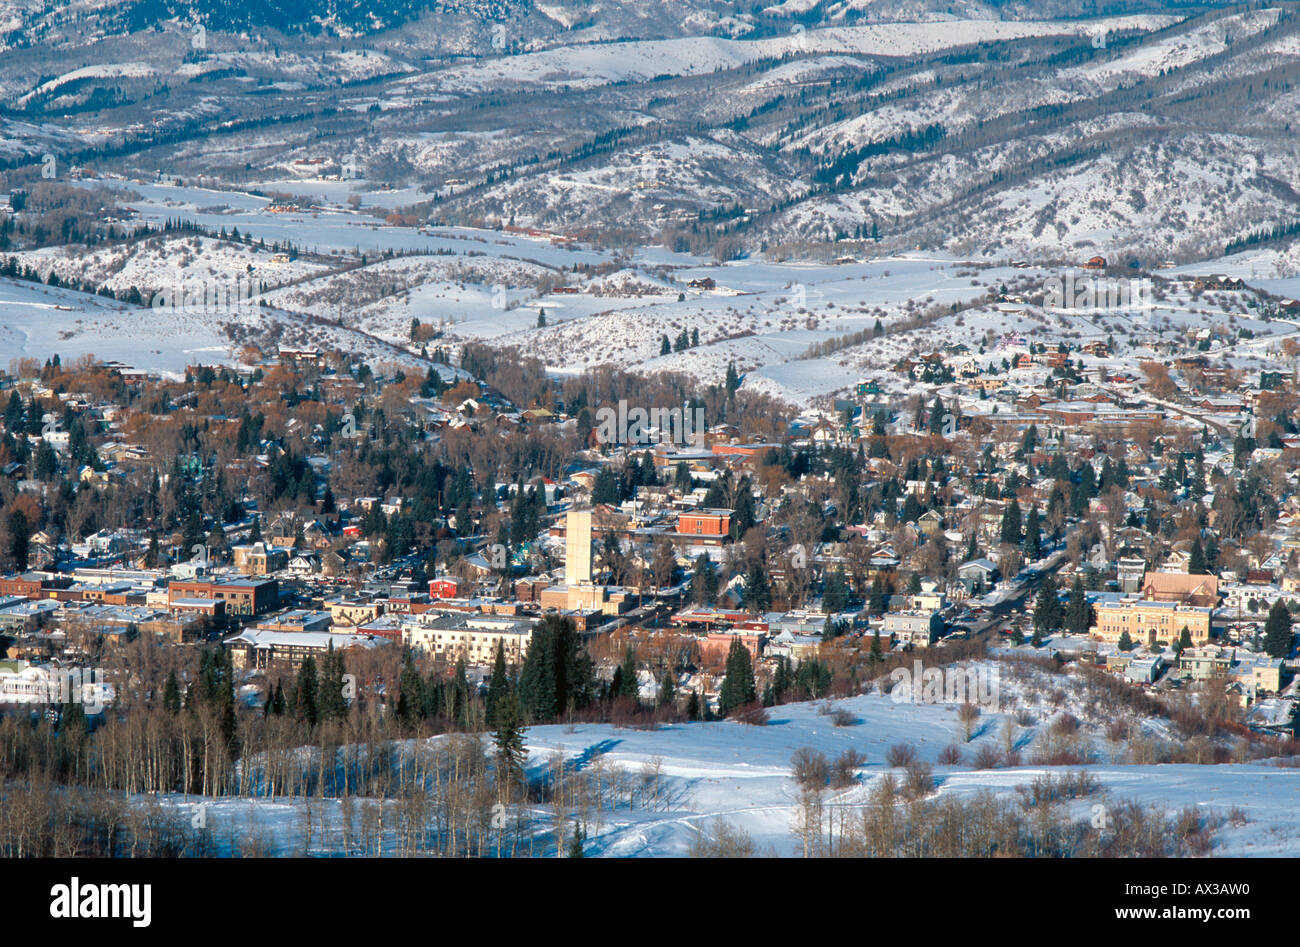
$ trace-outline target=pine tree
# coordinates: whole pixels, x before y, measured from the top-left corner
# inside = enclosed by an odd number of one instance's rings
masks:
[[[341,721],[347,718],[348,711],[348,702],[345,693],[345,680],[346,670],[343,655],[333,649],[333,645],[331,641],[327,652],[322,659],[318,703],[319,718],[323,721]]]
[[[408,653],[400,673],[396,715],[399,721],[406,726],[413,728],[423,716],[424,704],[423,683],[411,657]]]
[[[1267,654],[1274,658],[1289,658],[1292,648],[1292,616],[1282,600],[1278,598],[1270,608],[1265,626],[1264,647]]]
[[[843,612],[848,606],[848,589],[843,571],[837,568],[829,571],[824,581],[823,594],[823,609],[830,614],[837,614]]]
[[[585,858],[583,846],[583,842],[585,839],[585,834],[580,825],[576,825],[568,849],[568,857],[573,858]]]
[[[511,689],[511,684],[506,663],[503,641],[498,640],[493,668],[486,696],[485,717],[488,727],[494,727],[496,723],[496,709],[499,703]]]
[[[676,684],[671,670],[666,669],[661,680],[658,698],[658,703],[660,707],[675,708],[676,700]]]
[[[319,684],[316,663],[313,657],[309,655],[302,661],[295,686],[295,718],[301,722],[305,722],[310,726],[315,726],[318,720]]]
[[[1034,562],[1041,558],[1041,532],[1039,522],[1039,514],[1037,505],[1033,505],[1028,515],[1025,527],[1024,554],[1027,562]]]
[[[719,692],[719,713],[726,716],[736,709],[757,700],[756,686],[752,664],[749,652],[738,637],[733,637],[727,659],[725,676]]]
[[[717,593],[718,585],[718,577],[711,561],[706,553],[701,553],[696,559],[690,585],[692,601],[698,604],[712,604]]]
[[[1126,630],[1122,632],[1117,644],[1120,651],[1125,652],[1132,650],[1134,646],[1134,644],[1128,631]]]
[[[744,583],[744,597],[746,606],[750,611],[758,613],[767,611],[771,605],[770,590],[766,573],[761,563],[756,563],[748,570]]]
[[[736,390],[740,387],[740,378],[736,370],[734,362],[729,362],[725,378],[725,388],[729,399],[733,398]]]
[[[450,684],[451,690],[450,712],[452,718],[458,725],[463,727],[468,724],[471,698],[467,675],[467,667],[463,654],[457,660]]]
[[[875,615],[879,615],[884,613],[886,606],[886,598],[884,584],[881,576],[878,572],[873,579],[868,601],[868,608],[871,614]]]
[[[175,670],[170,670],[164,687],[163,700],[163,707],[170,714],[174,716],[181,710],[181,695],[178,681]]]
[[[504,695],[495,708],[496,721],[493,736],[497,759],[497,778],[502,791],[502,801],[508,804],[510,797],[510,787],[522,781],[524,776],[524,765],[527,755],[524,743],[524,730],[518,695],[512,691]]]
[[[1005,507],[1000,529],[1000,536],[1001,542],[1011,545],[1019,545],[1022,540],[1021,511],[1017,500],[1013,497]]]
[[[554,615],[544,617],[534,632],[520,672],[518,686],[521,706],[526,716],[534,722],[550,721],[570,709],[581,710],[590,705],[594,695],[595,683],[594,667],[580,640],[572,619]]]
[[[1085,635],[1093,624],[1093,608],[1088,602],[1081,575],[1076,574],[1072,585],[1067,603],[1065,617],[1065,625],[1070,634]]]
[[[59,713],[58,730],[60,737],[67,735],[84,735],[88,728],[88,722],[82,702],[78,700],[70,700],[62,705]]]
[[[625,653],[625,657],[620,669],[620,691],[614,695],[619,698],[624,698],[636,702],[638,698],[638,682],[636,657],[634,648],[630,644]]]
[[[1058,596],[1058,590],[1054,577],[1049,574],[1042,581],[1036,601],[1033,616],[1036,637],[1060,628],[1061,624],[1061,611]]]

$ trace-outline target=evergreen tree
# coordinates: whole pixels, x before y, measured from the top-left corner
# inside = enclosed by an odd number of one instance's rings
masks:
[[[319,718],[318,710],[319,702],[319,683],[316,663],[313,657],[309,655],[302,661],[295,686],[295,718],[301,722],[305,722],[310,726],[315,726]]]
[[[346,670],[343,654],[335,651],[331,641],[327,651],[322,659],[318,704],[319,718],[323,721],[344,721],[348,714],[348,703],[345,693],[345,680]]]
[[[1088,602],[1081,575],[1076,574],[1073,581],[1067,603],[1064,622],[1067,629],[1071,634],[1085,635],[1093,624],[1093,608]]]
[[[14,509],[9,515],[8,522],[10,534],[10,543],[9,554],[13,561],[16,569],[20,572],[28,568],[30,553],[30,526],[26,515],[21,509]]]
[[[1036,561],[1041,558],[1041,532],[1039,522],[1039,514],[1037,505],[1033,505],[1029,513],[1025,525],[1024,553],[1025,559],[1029,562]]]
[[[844,611],[848,604],[848,587],[842,569],[836,568],[828,572],[824,581],[823,596],[823,609],[830,614],[836,614]]]
[[[494,727],[496,723],[495,713],[498,704],[512,688],[508,672],[504,650],[503,640],[498,640],[493,668],[486,696],[485,716],[488,727]]]
[[[80,700],[71,700],[61,705],[58,722],[58,733],[60,737],[78,735],[84,735],[88,729],[88,722],[84,707]]]
[[[771,607],[770,589],[765,569],[761,563],[757,562],[747,571],[744,583],[744,597],[747,608],[752,612],[759,613],[767,611]]]
[[[174,716],[181,710],[181,695],[178,681],[175,670],[170,670],[164,687],[163,700],[163,707],[170,714]]]
[[[568,848],[568,857],[573,858],[584,858],[583,842],[585,839],[585,834],[580,825],[576,826]]]
[[[719,582],[716,571],[707,554],[701,553],[696,559],[690,585],[692,601],[698,604],[712,604],[716,596]]]
[[[756,684],[750,654],[738,636],[733,637],[727,659],[725,676],[719,691],[719,713],[726,716],[739,707],[752,703],[757,699]]]
[[[636,657],[634,648],[630,644],[625,653],[625,657],[620,669],[620,689],[614,696],[631,700],[635,703],[638,698],[638,682]]]
[[[927,425],[928,431],[931,435],[938,435],[943,433],[946,410],[940,398],[937,395],[931,409]]]
[[[1021,511],[1017,500],[1013,497],[1005,507],[1000,529],[1000,538],[1002,543],[1013,545],[1019,545],[1022,539]]]
[[[868,608],[871,614],[875,615],[879,615],[884,613],[886,606],[886,597],[884,585],[881,575],[878,572],[873,579],[868,601]]]
[[[676,684],[671,670],[666,669],[661,680],[658,698],[658,703],[660,707],[674,708],[676,701]]]
[[[396,712],[397,719],[408,728],[413,728],[424,715],[425,702],[423,693],[424,683],[421,679],[410,654],[405,659],[399,677],[399,685]]]
[[[510,797],[509,787],[522,781],[524,777],[524,765],[527,755],[524,743],[524,728],[522,724],[522,712],[517,694],[512,691],[505,694],[496,705],[495,712],[496,721],[493,736],[497,760],[497,777],[503,792],[503,802],[508,802]]]
[[[572,619],[548,614],[535,629],[520,673],[518,685],[521,706],[526,717],[535,722],[550,721],[571,709],[582,710],[592,702],[594,689],[594,667],[580,640]]]
[[[1274,658],[1289,658],[1292,648],[1292,618],[1290,612],[1282,600],[1278,598],[1270,608],[1265,626],[1264,647],[1267,654]]]
[[[1034,607],[1033,618],[1036,635],[1049,633],[1061,627],[1061,610],[1058,597],[1058,590],[1054,577],[1049,574],[1042,581]]]
[[[1127,630],[1122,632],[1117,644],[1120,651],[1125,652],[1132,650],[1134,646],[1134,644]]]

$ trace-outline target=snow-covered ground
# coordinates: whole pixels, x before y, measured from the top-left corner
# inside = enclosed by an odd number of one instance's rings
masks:
[[[643,803],[601,811],[586,824],[588,854],[608,856],[681,856],[720,819],[750,835],[759,851],[789,856],[803,851],[794,831],[801,807],[800,788],[792,777],[791,756],[805,746],[821,752],[832,762],[847,749],[865,756],[853,786],[824,793],[826,811],[850,816],[867,804],[876,781],[887,773],[903,776],[887,759],[890,748],[903,743],[914,748],[918,760],[932,765],[937,796],[969,799],[984,790],[1009,798],[1044,774],[1062,776],[1085,767],[1042,766],[1029,761],[1060,715],[1034,694],[1032,681],[1004,680],[1001,691],[1019,710],[1039,706],[1034,722],[1022,727],[1010,711],[982,714],[968,743],[955,705],[910,703],[877,692],[832,702],[853,719],[848,726],[835,726],[822,701],[772,707],[767,724],[756,726],[730,721],[668,725],[651,730],[587,724],[532,727],[526,733],[529,772],[534,778],[545,774],[559,754],[571,773],[600,767],[606,781],[615,768],[656,791],[645,790]],[[1300,835],[1300,770],[1261,762],[1217,765],[1125,763],[1127,748],[1093,733],[1090,738],[1106,756],[1085,766],[1098,788],[1066,804],[1070,818],[1086,821],[1100,811],[1132,801],[1173,815],[1193,806],[1218,826],[1214,854],[1240,856],[1294,855],[1294,839]],[[287,854],[304,851],[305,825],[301,799],[207,800],[207,817],[218,846],[233,835],[260,834],[267,849]],[[315,800],[312,854],[332,854],[340,845],[338,800]],[[973,761],[982,746],[1002,750],[1009,725],[1016,750],[1028,762],[1003,768],[975,768]],[[525,807],[525,815],[534,817],[541,853],[553,814],[549,806]],[[957,765],[939,764],[942,752],[955,746],[962,757]],[[190,807],[204,801],[196,797],[167,797],[167,804]],[[1140,726],[1150,734],[1169,731],[1159,721]]]

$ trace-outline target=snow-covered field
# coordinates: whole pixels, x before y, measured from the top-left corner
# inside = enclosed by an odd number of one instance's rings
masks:
[[[887,773],[903,775],[885,759],[892,745],[910,744],[921,762],[932,764],[936,798],[955,797],[969,800],[984,789],[1008,798],[1046,773],[1060,776],[1084,768],[1027,764],[982,770],[971,763],[983,745],[1001,749],[1009,720],[1018,752],[1028,761],[1058,715],[1046,711],[1030,726],[1018,726],[1010,713],[989,712],[980,718],[972,740],[967,742],[955,705],[912,704],[876,692],[833,702],[856,722],[835,727],[820,701],[772,707],[767,724],[758,727],[730,721],[669,725],[652,730],[588,724],[532,727],[526,734],[530,775],[543,776],[559,754],[571,773],[601,766],[606,775],[620,768],[635,781],[659,787],[644,803],[601,811],[587,823],[587,854],[609,856],[682,856],[719,818],[750,835],[760,853],[794,856],[803,850],[794,830],[801,809],[800,788],[791,775],[791,754],[805,746],[821,752],[831,761],[850,748],[866,756],[852,787],[827,791],[823,801],[828,812],[851,817],[868,804],[875,782]],[[1214,855],[1251,856],[1294,855],[1294,840],[1300,833],[1300,770],[1263,762],[1213,765],[1178,764],[1148,765],[1123,763],[1127,749],[1094,733],[1092,740],[1111,756],[1085,766],[1098,785],[1094,792],[1066,804],[1071,818],[1087,821],[1099,809],[1132,801],[1175,814],[1191,806],[1219,824]],[[235,835],[259,834],[268,852],[303,853],[306,828],[301,799],[208,800],[175,796],[165,802],[186,807],[204,803],[217,846],[229,844]],[[315,825],[309,854],[334,854],[341,843],[338,800],[312,802]],[[535,817],[541,853],[552,815],[549,806],[525,807],[525,814]],[[939,764],[941,752],[958,746],[963,761],[955,766]],[[1002,687],[1023,695],[1022,707],[1034,704],[1013,682]],[[1162,729],[1155,721],[1144,728],[1154,734]]]

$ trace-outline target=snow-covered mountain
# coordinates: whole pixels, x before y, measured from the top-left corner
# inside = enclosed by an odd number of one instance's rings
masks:
[[[800,257],[810,246],[857,241],[881,249],[944,249],[965,255],[1061,258],[1084,251],[1188,261],[1216,256],[1236,238],[1300,217],[1300,166],[1291,125],[1296,103],[1291,80],[1300,61],[1300,22],[1289,5],[1090,4],[1085,19],[1066,4],[895,2],[782,2],[763,8],[722,2],[667,3],[391,2],[376,6],[339,2],[311,9],[283,0],[263,5],[148,2],[8,5],[0,61],[0,165],[18,179],[48,153],[71,165],[148,179],[159,173],[269,193],[305,180],[333,179],[344,193],[390,188],[394,205],[425,219],[464,226],[498,222],[627,244],[658,243],[726,258],[767,250]]]

